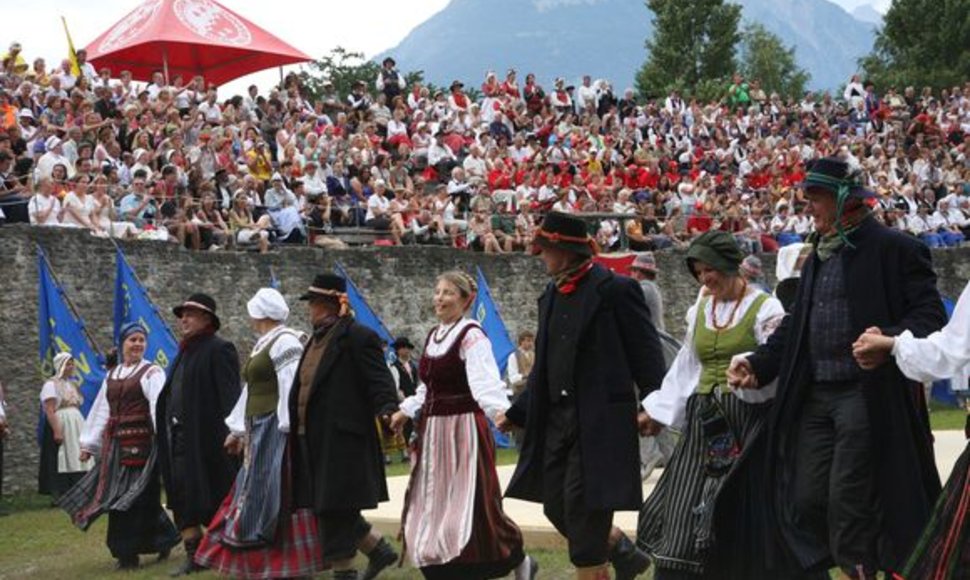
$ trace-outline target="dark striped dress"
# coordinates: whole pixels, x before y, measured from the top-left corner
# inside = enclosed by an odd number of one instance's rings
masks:
[[[700,364],[699,378],[686,402],[682,435],[667,466],[656,487],[641,509],[638,525],[638,545],[654,558],[657,578],[708,578],[748,580],[767,578],[762,557],[765,538],[764,492],[761,474],[761,444],[759,436],[770,402],[752,403],[743,401],[724,387],[726,370],[733,355],[754,350],[758,345],[755,329],[759,311],[764,307],[782,312],[776,300],[759,291],[737,316],[741,319],[729,328],[715,329],[708,326],[708,297],[698,302],[693,335],[683,349],[693,349],[693,364]]]

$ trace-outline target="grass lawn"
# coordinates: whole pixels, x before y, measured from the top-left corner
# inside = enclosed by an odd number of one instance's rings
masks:
[[[942,405],[934,401],[930,401],[930,419],[932,430],[963,430],[965,426],[967,413],[964,409],[957,407],[953,407]]]
[[[183,554],[178,547],[168,562],[158,563],[149,557],[142,557],[142,568],[134,572],[120,573],[113,571],[114,562],[105,544],[107,518],[101,518],[85,534],[71,525],[65,513],[58,509],[49,507],[49,498],[36,495],[21,495],[4,498],[0,503],[0,508],[10,514],[0,518],[0,576],[2,580],[27,578],[50,579],[107,578],[157,579],[168,578],[168,572],[182,562]],[[572,578],[573,571],[564,550],[529,551],[540,563],[540,579],[558,580]],[[402,569],[392,568],[381,575],[381,579],[393,580],[418,579],[422,576],[415,570],[406,566]],[[205,572],[192,578],[219,578],[216,574]],[[514,460],[514,454],[502,453],[506,461]],[[366,563],[361,556],[357,567],[362,570]],[[641,577],[647,580],[653,576],[648,574]],[[328,578],[330,574],[324,573],[320,578]]]

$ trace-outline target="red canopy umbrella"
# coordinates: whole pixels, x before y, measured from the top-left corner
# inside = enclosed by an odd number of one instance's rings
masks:
[[[220,84],[263,69],[312,60],[309,56],[294,48],[212,0],[147,0],[87,46],[88,61],[96,68],[109,67],[115,75],[122,70],[129,70],[135,80],[150,80],[153,72],[163,70],[167,74],[189,76],[202,75],[208,83]]]

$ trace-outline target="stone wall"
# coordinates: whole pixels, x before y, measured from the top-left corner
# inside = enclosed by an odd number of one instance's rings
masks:
[[[290,324],[306,331],[305,310],[297,299],[316,273],[329,271],[338,259],[394,335],[406,335],[419,346],[434,322],[430,299],[436,274],[455,267],[471,272],[479,265],[488,279],[493,295],[511,333],[535,328],[536,300],[547,282],[540,260],[526,255],[488,256],[443,248],[418,247],[358,249],[336,252],[310,248],[293,248],[263,256],[252,253],[195,253],[157,242],[124,242],[121,246],[154,301],[174,326],[171,307],[196,290],[215,296],[223,323],[222,334],[235,341],[241,353],[247,353],[253,342],[245,311],[245,302],[276,273],[292,309]],[[0,246],[5,256],[0,261],[0,376],[6,388],[9,418],[14,434],[7,440],[3,490],[7,493],[35,486],[38,452],[34,436],[38,404],[37,398],[43,379],[38,372],[36,243],[45,248],[58,278],[102,350],[111,343],[116,250],[110,241],[94,238],[80,231],[19,226],[0,226]],[[678,338],[683,334],[685,313],[697,294],[697,284],[685,269],[682,253],[658,253],[668,330]],[[936,254],[942,292],[956,299],[970,273],[969,251],[959,250]],[[765,271],[773,273],[773,258],[765,256]]]

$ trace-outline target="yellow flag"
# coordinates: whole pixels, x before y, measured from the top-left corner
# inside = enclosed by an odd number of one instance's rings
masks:
[[[66,20],[63,16],[61,17],[68,44],[68,58],[71,63],[71,74],[76,77],[80,76],[81,72],[79,66],[75,49],[67,25]]]

